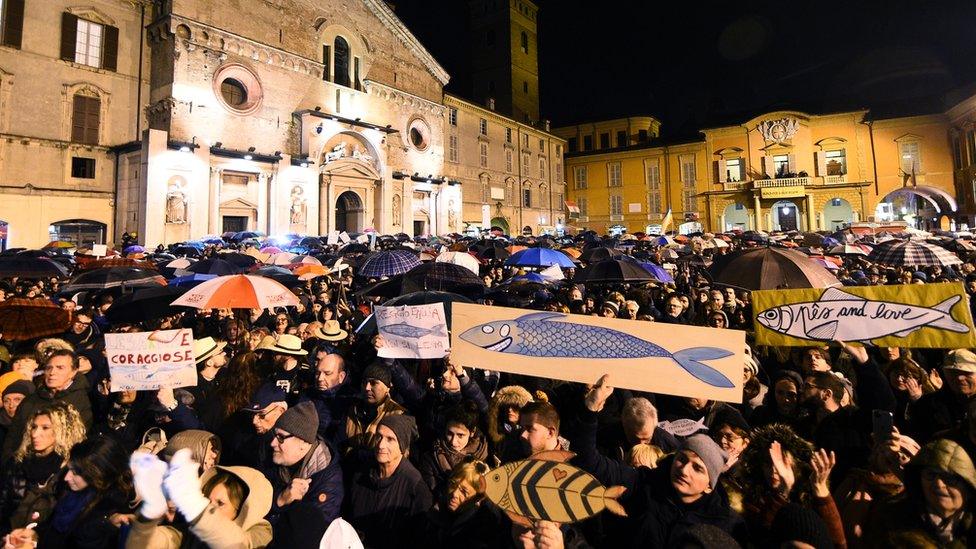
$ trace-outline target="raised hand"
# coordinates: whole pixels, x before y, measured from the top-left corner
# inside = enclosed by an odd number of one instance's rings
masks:
[[[598,412],[602,410],[607,400],[613,391],[613,387],[609,385],[609,374],[604,374],[599,379],[595,385],[590,386],[585,397],[585,404],[588,409],[593,412]]]
[[[832,450],[829,454],[825,449],[820,449],[813,454],[811,461],[813,472],[811,478],[811,482],[814,494],[818,497],[828,497],[830,494],[828,483],[829,476],[836,463],[836,456]]]
[[[792,467],[793,463],[793,456],[788,452],[784,452],[779,441],[773,441],[770,446],[769,451],[772,464],[772,473],[771,484],[772,488],[776,490],[785,498],[787,498],[795,483],[795,475]]]

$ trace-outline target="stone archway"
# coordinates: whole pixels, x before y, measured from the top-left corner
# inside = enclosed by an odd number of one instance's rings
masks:
[[[338,196],[336,200],[335,211],[335,229],[341,232],[354,233],[361,232],[365,226],[364,224],[365,210],[363,201],[359,195],[353,191],[345,191]]]
[[[725,209],[722,217],[724,221],[721,230],[724,232],[738,229],[744,231],[750,229],[749,209],[741,203],[729,204]]]
[[[849,201],[842,198],[836,197],[828,200],[823,209],[823,229],[832,231],[838,230],[853,222],[853,208]]]
[[[771,212],[774,230],[786,232],[800,230],[800,213],[799,208],[794,202],[787,200],[781,200],[774,204]]]
[[[939,188],[924,186],[899,188],[887,194],[879,202],[875,211],[876,220],[880,222],[895,221],[904,221],[917,228],[925,228],[937,225],[936,220],[942,215],[952,216],[958,210],[956,200],[947,192]]]

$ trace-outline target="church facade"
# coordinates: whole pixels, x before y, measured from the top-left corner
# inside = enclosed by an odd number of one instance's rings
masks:
[[[21,39],[0,64],[0,160],[0,215],[6,246],[38,246],[57,238],[85,244],[117,241],[122,232],[134,233],[143,244],[170,243],[233,231],[326,235],[333,231],[426,234],[461,232],[497,220],[536,231],[555,224],[562,212],[562,187],[554,163],[565,142],[547,132],[494,113],[469,115],[490,109],[443,94],[450,77],[383,0],[345,0],[314,4],[293,0],[244,2],[242,6],[217,0],[170,0],[155,3],[99,0],[83,10],[70,4],[20,2]],[[513,192],[496,201],[487,221],[482,214],[483,186],[476,175],[485,171],[478,143],[489,117],[492,128],[519,127],[531,131],[535,176],[518,180],[536,192],[526,200]],[[60,49],[42,37],[40,19],[61,30]],[[39,149],[62,168],[32,165]],[[49,78],[21,78],[31,65],[42,74],[46,65]],[[5,1],[4,26],[19,15]],[[62,103],[54,114],[51,102],[59,90]],[[60,132],[49,129],[51,119],[59,120]],[[36,109],[25,108],[33,95]],[[526,203],[532,214],[520,215]]]

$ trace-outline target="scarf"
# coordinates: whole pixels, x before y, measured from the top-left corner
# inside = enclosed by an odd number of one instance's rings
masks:
[[[82,512],[93,498],[95,493],[92,489],[88,489],[81,491],[67,491],[56,505],[52,519],[52,524],[55,531],[63,535],[68,533],[78,518],[81,518]]]

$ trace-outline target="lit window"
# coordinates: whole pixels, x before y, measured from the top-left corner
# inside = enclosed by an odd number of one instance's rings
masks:
[[[75,54],[75,62],[94,67],[101,67],[104,30],[104,26],[100,24],[81,19],[77,19],[77,24]]]
[[[846,157],[846,151],[842,149],[840,150],[829,150],[825,152],[826,171],[826,175],[831,176],[838,176],[847,174]]]
[[[786,176],[790,171],[789,164],[789,155],[777,155],[773,157],[774,176],[778,178]]]
[[[738,182],[743,180],[743,160],[739,157],[734,159],[725,160],[726,172],[726,181],[733,182]]]

